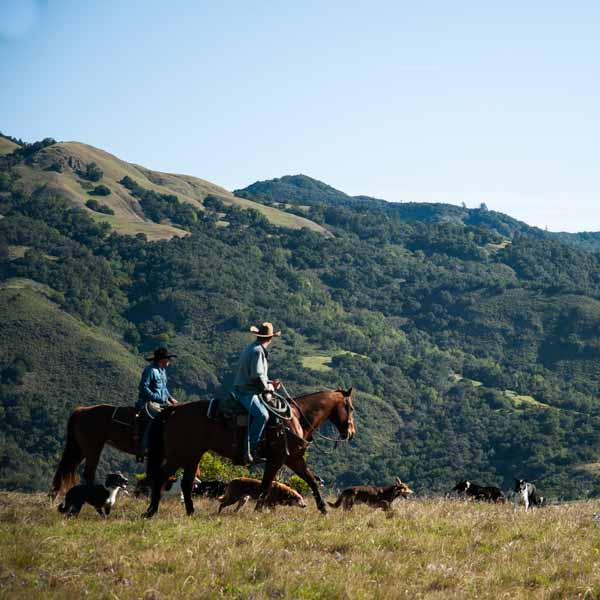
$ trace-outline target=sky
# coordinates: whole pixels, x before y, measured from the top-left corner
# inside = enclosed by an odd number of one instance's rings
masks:
[[[0,0],[0,131],[30,142],[47,137],[85,142],[152,169],[198,176],[233,190],[254,182],[301,172],[352,195],[369,195],[392,201],[447,202],[475,207],[484,202],[490,208],[553,231],[600,231],[600,35],[600,3],[589,1],[472,1],[234,0],[142,0]]]

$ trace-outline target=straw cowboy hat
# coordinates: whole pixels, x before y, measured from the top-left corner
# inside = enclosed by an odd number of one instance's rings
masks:
[[[250,327],[250,332],[256,335],[256,337],[262,338],[266,338],[275,337],[281,336],[281,330],[274,332],[273,324],[269,322],[265,322],[259,327],[254,326]]]
[[[175,354],[169,354],[168,350],[164,347],[160,347],[154,351],[153,355],[144,357],[146,361],[157,361],[163,359],[170,359],[178,356]]]

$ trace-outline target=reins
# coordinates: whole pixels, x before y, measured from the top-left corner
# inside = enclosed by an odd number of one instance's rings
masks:
[[[309,435],[314,438],[311,440],[317,450],[325,454],[330,454],[334,452],[342,442],[346,443],[350,441],[348,438],[333,438],[323,434],[316,428],[312,424],[305,415],[297,401],[290,395],[283,383],[280,383],[280,386],[284,392],[288,402],[296,407],[301,417],[309,429],[310,433]],[[313,436],[318,435],[321,439],[334,442],[334,448],[331,450],[326,450],[317,443]]]

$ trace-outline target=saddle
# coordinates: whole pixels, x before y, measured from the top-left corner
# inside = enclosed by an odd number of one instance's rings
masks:
[[[247,464],[243,461],[244,451],[248,442],[248,428],[251,417],[232,391],[226,398],[214,398],[210,401],[207,411],[207,417],[225,428],[235,430],[235,455],[234,464],[243,465]],[[264,453],[269,447],[281,443],[281,437],[287,449],[287,444],[285,440],[285,429],[281,420],[271,415],[259,443],[259,449]]]
[[[214,398],[210,401],[207,412],[207,417],[218,422],[222,425],[228,428],[247,427],[249,423],[249,415],[245,408],[238,401],[234,393],[232,392],[225,398]]]

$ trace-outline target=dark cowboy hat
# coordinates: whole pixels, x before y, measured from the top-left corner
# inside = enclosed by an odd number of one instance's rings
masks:
[[[164,347],[160,347],[154,351],[153,355],[144,358],[148,361],[157,361],[163,359],[170,359],[178,356],[174,354],[169,354],[168,350]]]
[[[265,338],[276,337],[281,336],[281,331],[276,331],[275,333],[272,323],[268,322],[265,322],[259,327],[254,326],[250,327],[250,332],[254,334],[258,337]]]

